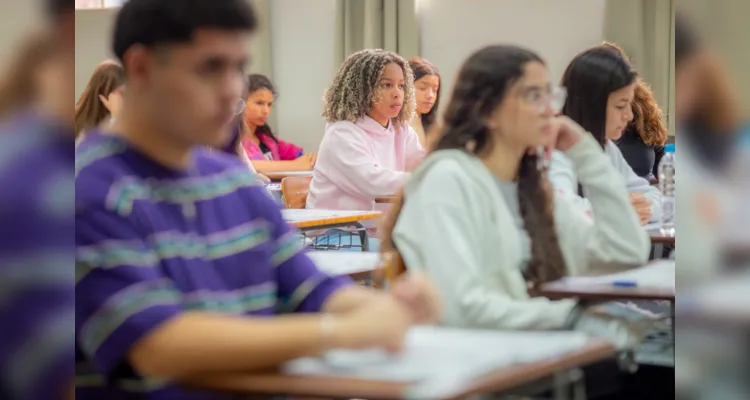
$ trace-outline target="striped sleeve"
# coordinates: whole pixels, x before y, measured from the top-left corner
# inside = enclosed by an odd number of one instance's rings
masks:
[[[131,221],[102,207],[92,206],[76,209],[76,333],[77,343],[86,356],[101,373],[108,374],[125,361],[132,346],[154,329],[181,312],[181,294],[160,271],[158,255],[146,243]]]
[[[321,311],[327,299],[340,288],[353,283],[348,277],[332,277],[317,269],[314,263],[305,252],[303,239],[299,232],[283,220],[279,207],[267,196],[261,196],[259,191],[256,197],[263,200],[253,200],[259,205],[261,210],[272,225],[272,240],[275,251],[270,262],[274,269],[278,290],[279,302],[283,311],[292,312],[317,312]]]

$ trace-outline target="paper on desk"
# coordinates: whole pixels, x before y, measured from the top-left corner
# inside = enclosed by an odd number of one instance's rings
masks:
[[[417,382],[410,390],[409,397],[422,398],[438,398],[458,390],[472,380],[498,369],[516,364],[534,362],[562,355],[581,348],[589,340],[584,334],[576,332],[506,332],[469,330],[423,326],[413,328],[407,336],[405,349],[402,353],[394,355],[378,349],[361,351],[339,350],[328,352],[324,357],[299,359],[286,364],[285,372],[294,374],[334,376],[398,382]]]
[[[652,262],[645,266],[617,273],[598,276],[576,276],[564,278],[568,282],[573,282],[583,284],[612,284],[618,281],[631,281],[636,283],[638,287],[643,287],[673,289],[675,288],[675,261],[664,259]]]
[[[359,211],[337,210],[309,209],[282,209],[282,217],[288,222],[292,222],[312,220],[354,216],[373,213],[370,211]]]
[[[379,253],[373,252],[349,251],[313,251],[308,253],[310,257],[315,263],[318,269],[330,275],[337,276],[341,276],[370,271],[378,268],[380,257]]]

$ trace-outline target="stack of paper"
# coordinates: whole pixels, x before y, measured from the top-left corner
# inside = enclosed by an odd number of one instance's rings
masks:
[[[380,259],[380,254],[373,252],[349,251],[314,251],[307,253],[320,270],[330,275],[337,276],[341,276],[364,272],[372,271],[378,267]]]
[[[575,332],[513,332],[468,330],[437,327],[416,327],[409,332],[404,352],[397,354],[391,354],[379,349],[359,351],[338,350],[329,352],[323,358],[308,358],[295,360],[285,365],[285,371],[294,374],[335,376],[385,381],[416,382],[410,389],[409,397],[426,398],[440,397],[460,389],[473,380],[496,370],[516,364],[535,362],[560,356],[583,347],[589,339],[585,335]]]
[[[282,217],[288,222],[294,222],[316,220],[335,218],[348,217],[372,213],[372,211],[358,211],[336,210],[308,209],[282,209]]]

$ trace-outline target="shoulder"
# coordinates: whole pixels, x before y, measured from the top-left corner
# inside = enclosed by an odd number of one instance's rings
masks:
[[[406,187],[407,192],[437,192],[442,193],[441,197],[456,194],[458,189],[466,190],[482,182],[488,172],[476,157],[461,150],[441,150],[433,153],[425,159],[413,173]]]
[[[17,132],[22,134],[4,131],[0,133],[0,187],[5,189],[0,198],[0,206],[3,212],[19,213],[56,212],[71,212],[74,198],[73,185],[73,168],[74,162],[73,143],[48,132]]]
[[[571,159],[563,152],[558,150],[554,150],[551,154],[550,161],[549,170],[557,172],[571,170],[569,171],[574,171],[574,165]]]
[[[365,130],[354,123],[349,121],[339,121],[327,124],[325,130],[325,135],[327,136],[331,135],[335,136],[347,134],[354,134],[363,135],[365,134]]]

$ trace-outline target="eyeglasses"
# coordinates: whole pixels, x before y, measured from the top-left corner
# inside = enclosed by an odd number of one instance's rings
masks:
[[[235,111],[235,115],[241,115],[245,109],[246,103],[244,99],[240,98],[237,103]]]
[[[567,98],[567,90],[563,87],[556,87],[549,91],[543,91],[538,88],[527,88],[522,96],[523,100],[529,104],[534,105],[539,113],[543,113],[549,106],[552,109],[553,113],[558,113],[562,110]]]

